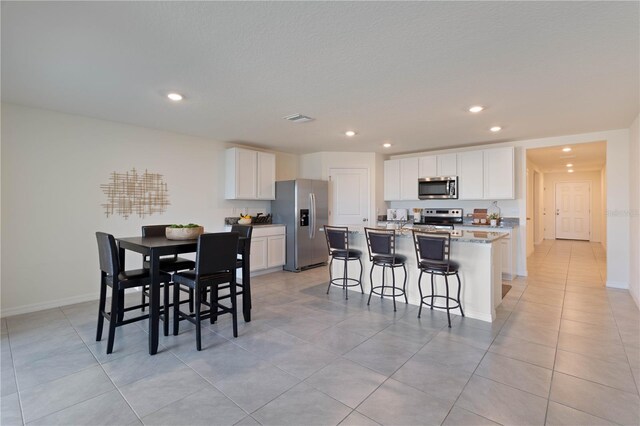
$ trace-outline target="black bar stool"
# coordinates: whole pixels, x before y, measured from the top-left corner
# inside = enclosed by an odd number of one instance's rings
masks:
[[[348,227],[341,227],[324,225],[324,230],[326,238],[329,255],[331,259],[329,265],[330,280],[327,290],[327,295],[332,285],[342,287],[345,293],[345,299],[348,299],[348,287],[360,286],[362,294],[364,294],[362,283],[363,266],[361,261],[362,251],[349,248],[348,231]],[[360,265],[360,275],[358,279],[348,277],[348,261],[355,261],[356,259]],[[339,260],[344,262],[343,276],[334,278],[333,279],[332,266],[334,259]],[[351,285],[347,282],[353,282]]]
[[[396,310],[396,297],[404,296],[406,305],[408,302],[406,291],[407,274],[406,265],[407,257],[400,254],[396,254],[396,246],[395,242],[396,236],[395,230],[385,230],[373,228],[365,228],[365,232],[369,254],[369,258],[372,263],[370,274],[371,288],[367,305],[369,305],[373,293],[382,297],[392,297],[395,312]],[[380,286],[374,286],[373,279],[373,271],[375,266],[380,266],[383,268],[382,275],[382,282]],[[403,267],[404,273],[404,282],[401,288],[396,286],[395,281],[395,268]],[[392,276],[392,282],[390,286],[385,284],[385,276],[386,268],[391,268]],[[391,288],[392,294],[385,293],[385,287]]]
[[[422,305],[428,306],[432,309],[435,308],[447,310],[448,322],[448,326],[451,327],[450,310],[459,308],[463,318],[464,314],[460,299],[461,283],[458,271],[460,266],[457,262],[450,260],[450,252],[451,236],[449,232],[436,232],[418,231],[414,229],[413,234],[418,266],[420,270],[418,285],[420,293],[421,302],[418,314],[419,319],[421,315]],[[423,296],[421,285],[421,280],[423,273],[427,273],[431,275],[431,294]],[[435,294],[435,275],[443,276],[445,280],[446,295],[444,296]],[[455,275],[458,281],[457,298],[450,297],[448,276]],[[441,306],[435,305],[435,298],[445,299],[447,306]],[[454,302],[456,306],[450,306],[450,302]],[[432,300],[427,303],[427,299]]]

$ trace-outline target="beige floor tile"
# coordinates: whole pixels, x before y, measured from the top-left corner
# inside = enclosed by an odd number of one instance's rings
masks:
[[[640,399],[638,395],[622,391],[565,374],[557,372],[553,376],[550,398],[551,400],[601,418],[617,423],[627,425],[637,425],[640,421]]]
[[[580,354],[558,350],[556,356],[555,371],[567,374],[614,388],[631,393],[637,393],[635,382],[628,362],[612,362],[590,357]]]
[[[552,401],[550,401],[547,412],[546,423],[547,426],[576,426],[580,425],[601,426],[616,425],[608,421],[583,412]]]

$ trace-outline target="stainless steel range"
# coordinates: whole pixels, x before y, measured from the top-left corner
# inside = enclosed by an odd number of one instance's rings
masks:
[[[427,226],[433,229],[438,229],[453,230],[455,225],[462,225],[463,221],[463,209],[450,209],[446,208],[444,209],[422,209],[419,225]]]

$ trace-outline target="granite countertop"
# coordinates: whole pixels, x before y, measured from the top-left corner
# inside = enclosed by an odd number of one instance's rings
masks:
[[[507,232],[501,232],[480,230],[476,231],[464,230],[455,230],[451,232],[451,241],[454,242],[477,243],[491,243],[497,240],[505,237],[509,235]],[[408,239],[412,238],[412,230],[409,226],[396,230],[396,237],[404,239]],[[349,233],[361,235],[364,234],[364,227],[349,227]],[[375,227],[385,231],[388,228],[381,226]]]

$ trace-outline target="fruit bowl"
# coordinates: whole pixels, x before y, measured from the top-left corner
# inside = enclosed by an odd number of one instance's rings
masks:
[[[238,220],[238,224],[244,224],[242,225],[250,224],[252,223],[252,219],[250,218],[241,218]]]
[[[165,231],[166,238],[170,240],[188,240],[197,239],[199,235],[204,234],[204,227],[198,225],[192,224],[187,225],[172,225],[167,227]]]

